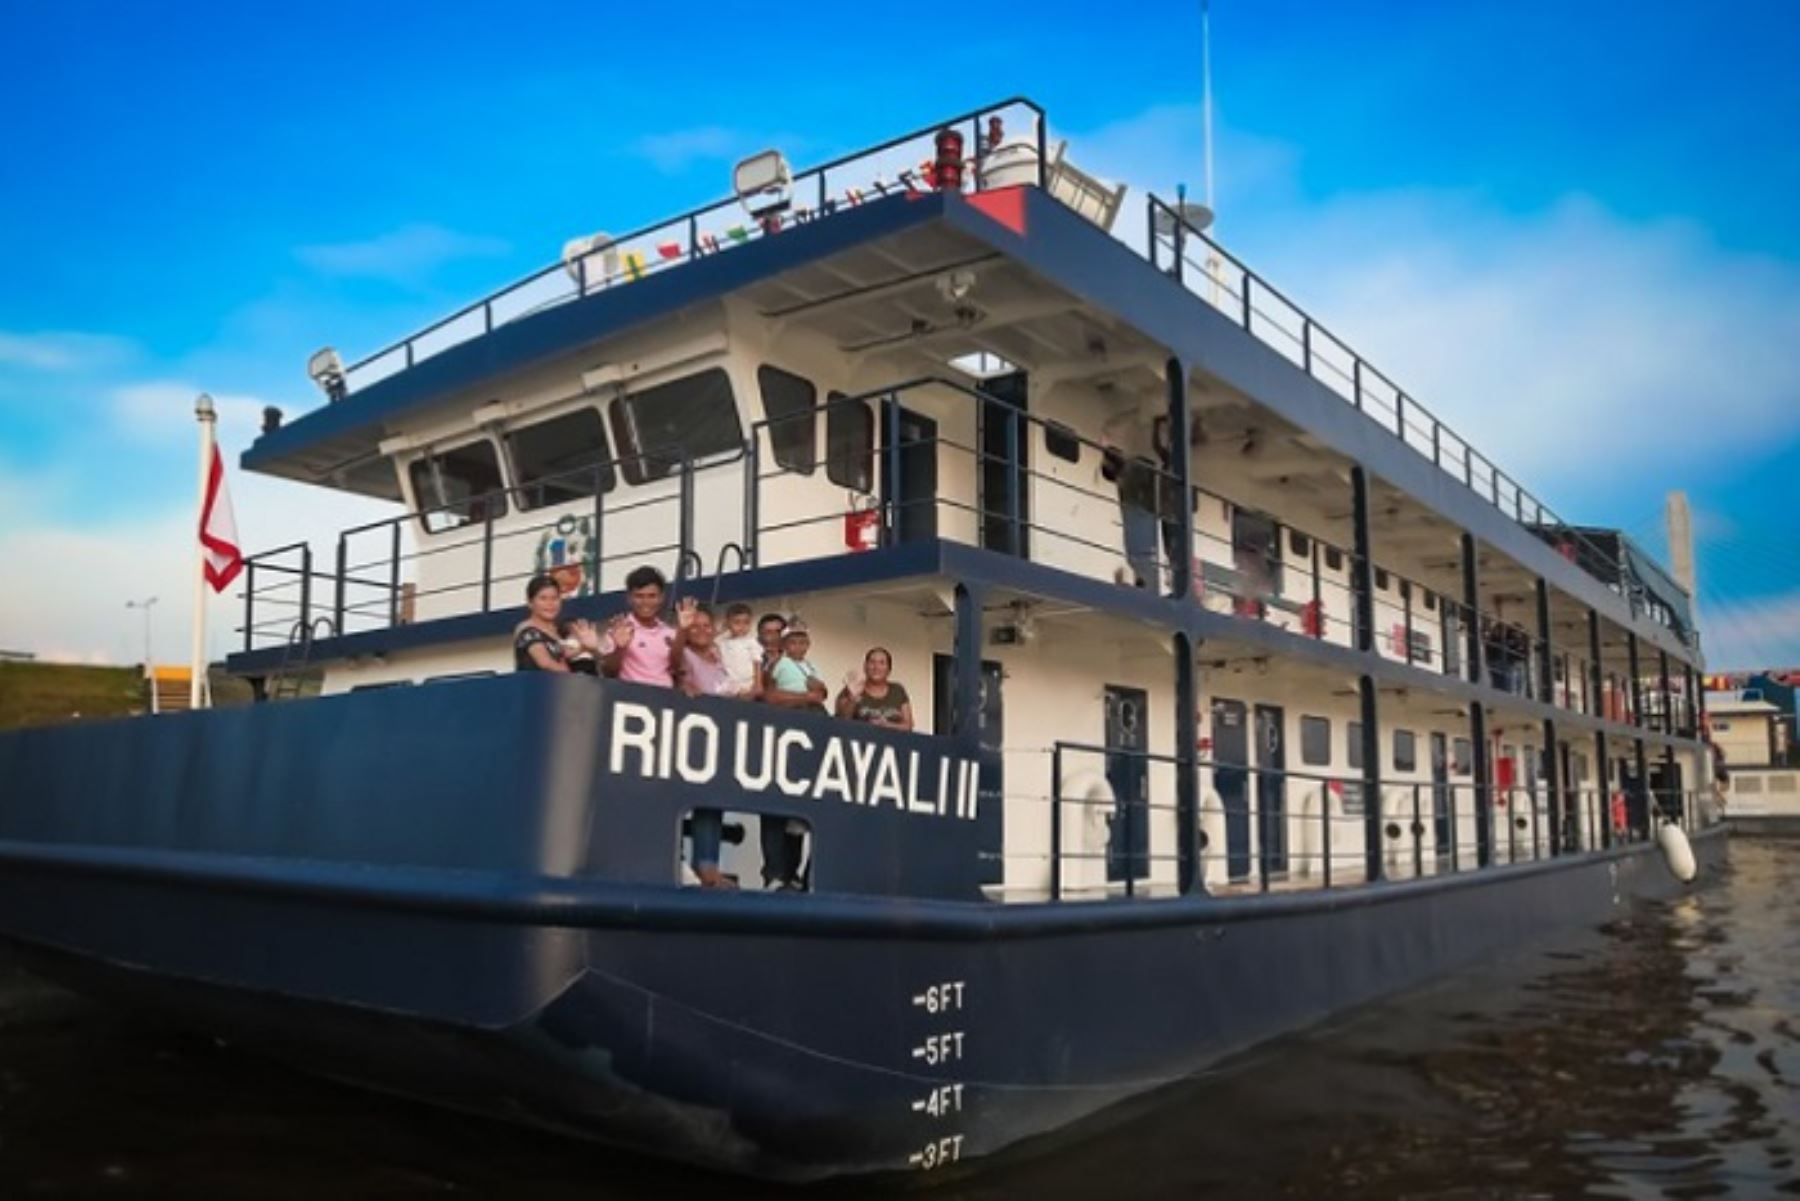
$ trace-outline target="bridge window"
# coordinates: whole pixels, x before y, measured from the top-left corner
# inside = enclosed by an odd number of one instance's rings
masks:
[[[483,439],[419,458],[410,464],[409,471],[413,492],[423,526],[428,533],[441,532],[504,515],[508,509],[498,459],[493,444]]]
[[[1410,730],[1396,729],[1393,736],[1393,769],[1399,772],[1411,772],[1417,769],[1416,735]]]
[[[597,475],[603,492],[610,492],[617,484],[603,422],[596,409],[585,408],[509,431],[507,438],[521,508],[529,510],[593,496]]]
[[[1292,556],[1296,559],[1305,559],[1311,555],[1311,542],[1308,536],[1297,531],[1289,530],[1289,549]]]
[[[618,444],[625,478],[634,485],[661,479],[677,473],[683,459],[696,460],[742,450],[742,431],[728,375],[723,368],[715,368],[621,397],[611,409],[613,432]]]
[[[1300,725],[1301,741],[1301,757],[1303,764],[1310,766],[1322,766],[1329,765],[1331,758],[1330,742],[1331,734],[1331,724],[1328,718],[1313,716],[1302,716]]]
[[[1453,741],[1452,748],[1452,769],[1456,775],[1469,775],[1472,771],[1472,742],[1468,739],[1458,738]]]
[[[1350,769],[1361,770],[1364,764],[1363,749],[1363,728],[1361,722],[1351,721],[1346,724],[1347,752],[1347,759]]]
[[[1325,552],[1325,565],[1327,569],[1334,571],[1342,570],[1344,563],[1342,552],[1336,547],[1327,546]]]
[[[832,483],[864,493],[874,491],[874,414],[866,402],[848,403],[844,393],[834,391],[828,395],[827,432],[827,477]]]
[[[758,380],[770,441],[776,463],[787,471],[812,475],[817,465],[817,445],[816,430],[817,390],[811,382],[801,377],[765,364],[758,369]]]

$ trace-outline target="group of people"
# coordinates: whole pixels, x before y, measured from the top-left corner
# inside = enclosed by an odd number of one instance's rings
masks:
[[[909,732],[915,723],[906,687],[892,679],[892,654],[882,646],[867,650],[860,670],[849,672],[835,699],[809,656],[812,635],[802,620],[769,612],[753,622],[751,607],[737,602],[725,609],[722,635],[710,608],[687,596],[675,605],[672,624],[666,619],[667,581],[660,571],[648,565],[635,568],[625,580],[629,610],[603,625],[584,620],[562,621],[562,588],[550,574],[534,576],[526,586],[528,614],[514,631],[515,669],[522,671],[578,672],[680,690],[686,695],[736,698],[784,708],[826,712],[829,699],[838,718]],[[802,889],[805,828],[799,821],[774,816],[761,818],[764,884],[773,889]],[[719,868],[723,828],[719,810],[696,810],[690,821],[693,872],[704,887],[735,887]]]

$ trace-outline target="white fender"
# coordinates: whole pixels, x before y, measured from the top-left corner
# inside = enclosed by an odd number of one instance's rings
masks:
[[[1689,841],[1684,831],[1676,823],[1664,821],[1657,832],[1657,841],[1669,869],[1676,879],[1684,883],[1693,881],[1697,874],[1697,864]]]
[[[1102,888],[1106,885],[1107,858],[1111,819],[1115,810],[1115,796],[1109,781],[1099,772],[1083,771],[1062,782],[1062,884],[1065,891]]]

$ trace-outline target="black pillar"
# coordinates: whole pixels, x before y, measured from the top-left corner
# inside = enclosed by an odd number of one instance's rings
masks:
[[[1652,803],[1647,768],[1647,756],[1644,741],[1640,738],[1635,741],[1635,755],[1639,792],[1648,831],[1653,835],[1655,827],[1655,818]]]
[[[1692,665],[1683,663],[1684,691],[1684,709],[1688,718],[1681,732],[1688,736],[1697,737],[1699,733],[1699,692],[1697,688],[1696,674]]]
[[[1478,701],[1470,705],[1470,723],[1475,785],[1476,850],[1478,867],[1486,867],[1492,862],[1492,777],[1484,708]]]
[[[1480,625],[1478,560],[1476,544],[1472,535],[1466,532],[1461,537],[1462,579],[1466,651],[1469,681],[1479,684],[1484,681],[1483,647]]]
[[[1665,744],[1663,748],[1663,776],[1665,792],[1664,805],[1665,812],[1683,828],[1687,826],[1685,790],[1675,791],[1675,775],[1674,752],[1672,745]]]
[[[1636,635],[1632,632],[1627,631],[1627,644],[1628,668],[1630,676],[1629,686],[1632,705],[1632,725],[1643,727],[1643,714],[1641,679],[1641,672]]]
[[[1548,586],[1541,576],[1536,582],[1536,606],[1538,633],[1537,659],[1539,676],[1537,698],[1544,703],[1555,704],[1553,665]]]
[[[1608,775],[1609,769],[1607,739],[1603,730],[1596,730],[1595,737],[1597,806],[1598,810],[1599,846],[1610,847],[1613,842],[1611,826],[1611,790]]]
[[[1354,556],[1351,577],[1356,628],[1356,650],[1370,652],[1374,646],[1374,618],[1372,548],[1367,477],[1363,467],[1353,466],[1351,473]]]
[[[1167,402],[1171,474],[1174,478],[1174,491],[1179,500],[1175,515],[1164,515],[1165,523],[1173,520],[1178,544],[1171,555],[1171,575],[1173,596],[1187,599],[1192,593],[1192,573],[1194,538],[1194,518],[1190,455],[1191,412],[1187,396],[1185,364],[1179,357],[1170,357],[1166,363]]]
[[[979,585],[957,584],[954,595],[954,681],[951,731],[963,753],[974,755],[979,751],[981,743],[982,614],[985,600],[985,588]]]
[[[1544,761],[1544,772],[1546,779],[1546,805],[1550,828],[1550,852],[1553,856],[1562,854],[1563,797],[1560,754],[1557,738],[1555,721],[1547,718],[1543,721]]]
[[[1659,710],[1662,716],[1662,733],[1671,734],[1675,733],[1673,698],[1671,694],[1671,679],[1667,651],[1659,650],[1659,683],[1661,699]]]
[[[1376,686],[1372,676],[1364,675],[1359,678],[1362,767],[1362,781],[1365,815],[1365,861],[1366,879],[1371,882],[1382,878],[1382,818],[1380,756],[1381,744]]]
[[[1204,888],[1199,839],[1200,825],[1197,750],[1198,702],[1193,639],[1183,631],[1174,637],[1175,670],[1175,733],[1178,839],[1177,851],[1179,889],[1183,894]]]
[[[1588,682],[1589,700],[1586,711],[1589,715],[1604,717],[1603,692],[1603,672],[1601,664],[1601,647],[1600,620],[1597,610],[1590,608],[1588,612],[1588,636],[1590,661]]]

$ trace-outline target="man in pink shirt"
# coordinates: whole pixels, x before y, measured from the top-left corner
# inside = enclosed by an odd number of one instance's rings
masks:
[[[631,612],[616,619],[608,630],[613,649],[604,657],[604,673],[626,681],[666,687],[673,687],[677,630],[662,619],[663,602],[666,594],[666,580],[656,568],[646,565],[633,570],[625,582]]]

